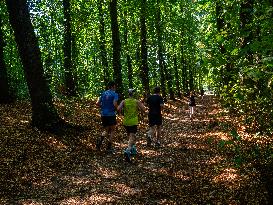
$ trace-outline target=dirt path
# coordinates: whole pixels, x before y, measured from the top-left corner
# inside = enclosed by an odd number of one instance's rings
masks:
[[[238,167],[234,162],[234,157],[232,153],[223,151],[220,146],[222,142],[230,138],[229,133],[233,126],[231,121],[224,111],[220,109],[213,96],[205,96],[204,100],[197,99],[197,113],[193,122],[189,120],[186,100],[180,100],[173,102],[168,102],[164,111],[164,128],[162,146],[158,148],[146,146],[145,134],[147,130],[146,119],[142,120],[138,137],[138,155],[132,164],[125,163],[122,153],[126,146],[127,140],[122,126],[118,127],[115,141],[116,155],[108,155],[103,152],[96,152],[94,148],[95,137],[99,135],[99,121],[98,110],[90,102],[80,103],[72,103],[67,106],[57,103],[61,114],[72,122],[83,125],[88,125],[90,129],[80,130],[70,130],[56,134],[41,132],[29,127],[30,109],[27,103],[22,103],[9,106],[2,106],[0,110],[2,114],[0,131],[1,143],[1,167],[0,204],[20,204],[25,205],[58,204],[189,204],[267,204],[265,190],[259,179],[259,175],[250,163],[246,163]]]

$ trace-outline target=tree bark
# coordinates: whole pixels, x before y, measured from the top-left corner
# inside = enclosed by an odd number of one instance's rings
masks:
[[[72,42],[71,23],[71,7],[70,0],[63,0],[64,21],[64,46],[63,50],[64,54],[64,62],[65,80],[66,94],[69,96],[75,96],[76,94],[76,89],[75,78],[73,73],[72,58]]]
[[[12,97],[10,91],[10,87],[8,81],[7,69],[6,66],[4,58],[4,50],[5,44],[3,36],[2,27],[2,19],[0,15],[0,104],[10,103],[12,101]]]
[[[185,28],[184,21],[182,21],[181,29],[180,34],[180,53],[181,55],[180,60],[182,80],[182,89],[183,95],[188,92],[189,88],[188,78],[187,61],[185,56],[185,52],[184,45],[185,44],[184,35],[185,32],[184,31]],[[180,12],[183,13],[184,13],[184,6],[182,1],[180,4]]]
[[[127,63],[128,79],[129,87],[132,88],[133,88],[133,74],[131,58],[129,54],[129,50],[128,37],[128,30],[127,15],[127,11],[124,11],[124,17],[123,15],[124,23],[124,42],[126,49],[125,47],[126,53],[126,59]]]
[[[164,66],[163,50],[162,39],[162,31],[161,27],[162,23],[161,16],[160,4],[160,0],[157,0],[157,7],[156,22],[156,28],[158,49],[157,51],[159,63],[160,78],[160,82],[162,91],[162,95],[165,99],[166,97],[166,88],[165,84],[166,80]]]
[[[118,22],[117,7],[117,0],[110,0],[110,9],[111,25],[112,35],[112,39],[113,45],[112,43],[113,51],[113,57],[112,59],[113,61],[114,79],[117,85],[117,91],[121,98],[124,96],[123,89],[122,79],[122,75],[121,70],[122,70],[121,61],[120,56],[121,58],[121,53],[120,55],[121,50],[121,46],[120,39]]]
[[[175,98],[173,88],[173,81],[172,70],[170,68],[166,68],[166,64],[164,61],[164,70],[166,70],[166,76],[168,91],[169,95],[171,100],[175,100]]]
[[[99,27],[100,37],[99,41],[100,47],[100,53],[103,70],[103,74],[104,84],[106,88],[110,79],[109,65],[108,64],[106,48],[105,31],[104,13],[102,9],[102,5],[104,0],[98,0],[99,21],[100,22]]]
[[[141,3],[141,14],[140,21],[141,39],[141,65],[140,74],[142,81],[144,89],[145,95],[147,95],[143,97],[148,97],[146,96],[150,95],[149,78],[148,58],[147,47],[147,34],[146,23],[146,19],[147,11],[146,13],[147,2],[146,0],[142,0]]]
[[[15,39],[17,44],[20,56],[22,61],[24,72],[26,78],[29,91],[31,99],[32,109],[32,125],[41,128],[45,128],[51,126],[56,123],[60,123],[60,119],[54,106],[52,100],[52,96],[50,92],[49,87],[44,76],[43,65],[42,67],[40,48],[39,50],[38,41],[35,35],[33,26],[31,22],[27,0],[6,0],[6,2],[9,14],[9,19],[15,35]]]
[[[174,57],[174,67],[175,77],[176,89],[176,93],[179,98],[183,97],[181,95],[181,90],[180,81],[178,69],[177,60],[176,54]]]

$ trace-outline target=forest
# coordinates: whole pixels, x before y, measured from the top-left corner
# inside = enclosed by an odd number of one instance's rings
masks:
[[[0,151],[1,160],[0,173],[0,204],[7,204],[203,204],[271,204],[273,200],[273,147],[272,143],[273,127],[273,0],[214,0],[89,0],[2,0],[0,4]],[[96,105],[96,101],[111,80],[116,82],[119,101],[128,97],[128,88],[134,88],[138,99],[145,103],[148,96],[152,95],[154,86],[159,86],[164,100],[162,138],[162,147],[146,147],[145,140],[148,124],[147,116],[141,114],[137,135],[138,155],[131,164],[124,162],[122,153],[128,140],[122,124],[123,116],[117,115],[118,122],[114,138],[114,144],[117,151],[114,156],[95,150],[95,139],[102,133],[100,109]],[[189,117],[188,95],[190,91],[196,92],[196,113],[192,121]],[[204,98],[200,94],[200,90],[205,90]]]

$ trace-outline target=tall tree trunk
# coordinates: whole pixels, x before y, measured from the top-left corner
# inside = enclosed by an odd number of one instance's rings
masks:
[[[189,87],[190,91],[193,91],[194,89],[194,76],[193,78],[194,73],[192,69],[192,67],[190,67],[189,70]]]
[[[120,39],[118,22],[117,15],[117,0],[110,0],[110,8],[111,24],[113,48],[113,65],[114,75],[114,79],[117,85],[117,91],[118,93],[121,97],[121,99],[124,95],[123,91],[122,76],[121,69],[122,71],[121,62],[121,58],[120,60],[121,53],[120,55],[121,50],[121,46]]]
[[[64,63],[65,79],[65,83],[66,91],[68,96],[75,96],[76,94],[75,79],[73,74],[72,59],[72,42],[71,23],[71,7],[70,0],[63,0],[64,21],[64,46],[63,50],[64,54]]]
[[[220,72],[221,72],[222,79],[221,80],[222,87],[225,85],[230,85],[232,68],[231,67],[230,58],[227,53],[225,46],[221,41],[219,44],[219,46],[221,57],[219,57],[226,60],[223,60],[227,62],[227,64],[223,65],[223,66]],[[220,35],[222,35],[221,34],[225,28],[225,24],[223,6],[220,4],[224,4],[220,1],[217,1],[216,4],[216,15],[217,19],[216,20],[217,26],[217,30]]]
[[[104,13],[102,7],[103,2],[104,4],[104,0],[98,0],[99,19],[100,25],[99,23],[100,40],[99,38],[100,49],[100,53],[103,70],[103,74],[104,84],[106,88],[110,79],[109,65],[108,64],[106,48],[105,31]]]
[[[165,75],[166,73],[166,78],[167,82],[168,92],[171,100],[175,100],[173,88],[173,81],[172,70],[170,68],[166,68],[166,64],[164,60],[164,64],[163,64],[165,72],[166,71]]]
[[[156,22],[156,27],[158,52],[159,67],[160,75],[160,80],[162,92],[163,97],[166,98],[166,90],[165,83],[166,79],[164,69],[164,62],[163,53],[162,36],[162,31],[161,27],[162,23],[161,18],[160,1],[161,0],[157,0],[157,7]]]
[[[44,76],[43,65],[42,67],[40,48],[39,50],[38,41],[35,35],[33,26],[31,22],[27,0],[6,0],[11,25],[14,31],[16,41],[23,66],[31,99],[32,109],[32,125],[40,128],[44,128],[60,122],[60,119],[54,106],[52,101],[52,97],[50,92],[49,87]]]
[[[185,55],[185,51],[184,46],[185,42],[184,37],[184,28],[185,30],[184,19],[182,22],[180,34],[180,53],[181,57],[180,59],[182,80],[182,84],[183,96],[186,91],[187,93],[189,88],[188,83],[188,76],[187,67],[187,63]],[[184,6],[182,1],[181,0],[180,7],[180,11],[182,15],[184,12]]]
[[[4,48],[5,44],[3,36],[2,27],[2,19],[0,14],[0,104],[9,103],[12,101],[12,97],[10,91],[10,89],[8,81],[7,70],[4,58]]]
[[[141,72],[140,74],[145,93],[146,96],[143,97],[150,95],[149,78],[148,58],[147,47],[147,36],[146,21],[146,17],[147,13],[146,10],[147,4],[147,0],[142,0],[141,3],[141,14],[140,21],[141,39]]]
[[[174,68],[175,76],[176,92],[176,93],[179,98],[183,97],[181,95],[181,90],[180,81],[178,69],[177,60],[176,54],[174,57]]]
[[[128,76],[127,74],[128,78],[129,86],[131,89],[133,86],[133,74],[131,58],[129,54],[129,50],[128,37],[128,24],[127,19],[128,15],[127,13],[127,9],[125,8],[123,19],[124,23],[124,40],[126,56],[127,66]],[[125,3],[126,4],[127,4],[126,0]]]

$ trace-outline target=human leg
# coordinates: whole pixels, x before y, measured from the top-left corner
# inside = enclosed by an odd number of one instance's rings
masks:
[[[101,119],[102,121],[103,131],[100,137],[98,137],[96,144],[96,149],[99,150],[100,150],[101,147],[104,139],[108,140],[107,141],[107,151],[111,151],[112,153],[112,141],[115,129],[116,121],[116,117],[114,116],[102,116]]]
[[[159,146],[160,146],[161,138],[161,133],[162,127],[161,129],[162,126],[161,125],[157,125],[156,128],[156,145]]]
[[[151,146],[153,140],[155,136],[155,126],[153,125],[152,127],[151,125],[147,133],[147,146]]]
[[[131,161],[131,157],[132,155],[136,155],[137,152],[136,147],[136,135],[135,135],[137,131],[137,126],[125,126],[126,132],[127,130],[128,140],[128,147],[126,149],[124,153],[125,159],[125,160],[129,162]]]
[[[107,141],[108,139],[107,148],[107,152],[112,153],[114,153],[113,144],[113,138],[115,131],[115,125],[110,125],[112,126],[108,126],[107,131],[107,137],[108,135]]]
[[[123,126],[125,127],[128,138],[128,148],[130,148],[136,143],[136,139],[135,135],[137,131],[137,125],[132,125],[134,126]]]
[[[193,115],[194,110],[193,112],[193,106],[190,106],[189,109],[190,119],[192,119]]]

